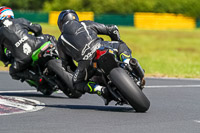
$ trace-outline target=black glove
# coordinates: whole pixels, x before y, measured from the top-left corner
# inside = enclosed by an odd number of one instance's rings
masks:
[[[39,36],[42,35],[42,28],[40,24],[32,24],[33,30],[34,28],[33,32],[35,36]]]
[[[108,27],[107,25],[108,31],[108,33],[112,41],[120,41],[120,36],[118,28],[116,25],[109,25]]]
[[[57,43],[58,42],[54,36],[47,34],[45,34],[42,36],[46,36],[48,40],[52,42],[55,47]]]

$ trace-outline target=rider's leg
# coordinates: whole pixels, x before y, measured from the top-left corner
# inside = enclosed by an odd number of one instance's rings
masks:
[[[80,92],[84,94],[85,93],[93,94],[97,94],[97,95],[102,97],[106,105],[111,101],[109,93],[106,87],[99,85],[94,82],[91,82],[87,80],[92,76],[93,76],[89,69],[84,69],[87,68],[91,68],[89,67],[82,67],[80,64],[83,64],[79,62],[79,66],[78,67],[73,76],[74,89],[75,89]],[[84,63],[83,65],[85,65]]]
[[[25,79],[36,80],[37,78],[38,77],[34,74],[28,71],[30,70],[26,69],[28,65],[17,62],[15,62],[10,66],[9,71],[9,73],[13,79],[18,80],[20,79],[25,80]]]
[[[112,99],[112,98],[107,88],[98,84],[94,83],[96,82],[92,82],[88,81],[90,82],[84,82],[74,83],[74,88],[80,92],[84,94],[84,93],[95,94],[96,94],[101,97],[104,101],[105,105],[108,105],[109,103]]]

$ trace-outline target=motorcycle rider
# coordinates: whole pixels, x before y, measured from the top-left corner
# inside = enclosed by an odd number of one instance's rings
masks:
[[[83,93],[87,92],[91,94],[96,94],[100,96],[104,99],[106,106],[111,100],[108,90],[107,88],[98,84],[94,82],[90,82],[88,79],[92,77],[94,73],[92,66],[92,60],[94,59],[96,50],[103,46],[109,48],[113,48],[118,51],[118,55],[122,61],[127,63],[127,65],[132,58],[131,55],[131,51],[124,42],[120,40],[120,37],[118,29],[116,25],[106,25],[98,23],[91,21],[79,21],[78,16],[74,10],[63,10],[59,15],[57,24],[61,32],[58,42],[57,46],[60,57],[63,61],[73,58],[74,60],[78,62],[78,66],[73,76],[74,89],[75,89]],[[104,41],[97,36],[98,34],[107,35],[111,38],[112,41]]]
[[[11,52],[11,57],[15,58],[9,69],[9,72],[12,78],[17,80],[22,79],[22,80],[27,79],[35,80],[37,76],[31,73],[27,70],[26,69],[31,63],[32,58],[31,57],[33,52],[41,46],[41,45],[50,40],[53,41],[51,42],[56,41],[54,37],[49,35],[42,35],[42,29],[40,25],[38,24],[33,24],[27,20],[22,18],[16,19],[14,19],[14,14],[11,8],[5,6],[1,6],[3,7],[0,7],[0,59],[5,65],[9,63],[10,61],[10,57],[9,59],[6,55],[5,51],[8,50]],[[30,32],[32,33],[34,34],[30,34]]]

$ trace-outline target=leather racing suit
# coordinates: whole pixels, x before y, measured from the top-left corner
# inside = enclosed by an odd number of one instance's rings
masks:
[[[11,53],[14,60],[10,68],[9,72],[13,79],[19,79],[23,77],[24,75],[24,78],[28,78],[28,73],[23,73],[26,68],[30,65],[32,53],[51,38],[53,37],[49,35],[42,35],[42,29],[40,25],[38,24],[33,24],[27,20],[22,18],[16,19],[7,18],[0,22],[0,60],[4,62],[5,63],[11,60],[5,55],[5,49],[9,50]],[[36,36],[40,36],[40,37],[36,37]]]
[[[91,89],[92,84],[87,80],[92,77],[94,73],[93,69],[91,66],[92,61],[95,56],[95,54],[96,50],[100,48],[102,46],[110,48],[113,48],[118,50],[118,55],[121,56],[126,55],[131,56],[131,51],[124,42],[121,41],[120,38],[119,34],[118,29],[115,25],[106,25],[98,23],[91,21],[81,21],[71,20],[66,22],[63,26],[63,31],[61,35],[58,40],[58,50],[60,57],[63,61],[63,62],[73,59],[78,62],[78,67],[75,72],[73,76],[74,88],[79,91],[83,93],[87,92],[90,93],[94,93]],[[112,41],[105,41],[104,40],[97,36],[98,34],[111,36],[110,37]]]

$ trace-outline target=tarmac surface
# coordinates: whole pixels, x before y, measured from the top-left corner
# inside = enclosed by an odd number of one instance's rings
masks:
[[[0,133],[104,133],[177,133],[200,133],[200,80],[196,79],[169,79],[147,78],[146,79],[147,84],[144,90],[145,95],[149,98],[151,105],[150,109],[145,113],[136,113],[129,105],[121,106],[115,106],[115,102],[111,102],[108,106],[104,106],[103,100],[99,97],[95,95],[90,95],[88,94],[84,95],[79,99],[70,99],[61,93],[55,93],[51,96],[47,97],[36,91],[34,87],[29,87],[27,84],[12,80],[7,72],[0,72],[0,96],[21,97],[28,99],[36,100],[45,104],[37,105],[42,107],[42,109],[37,111],[17,114],[0,115]]]

